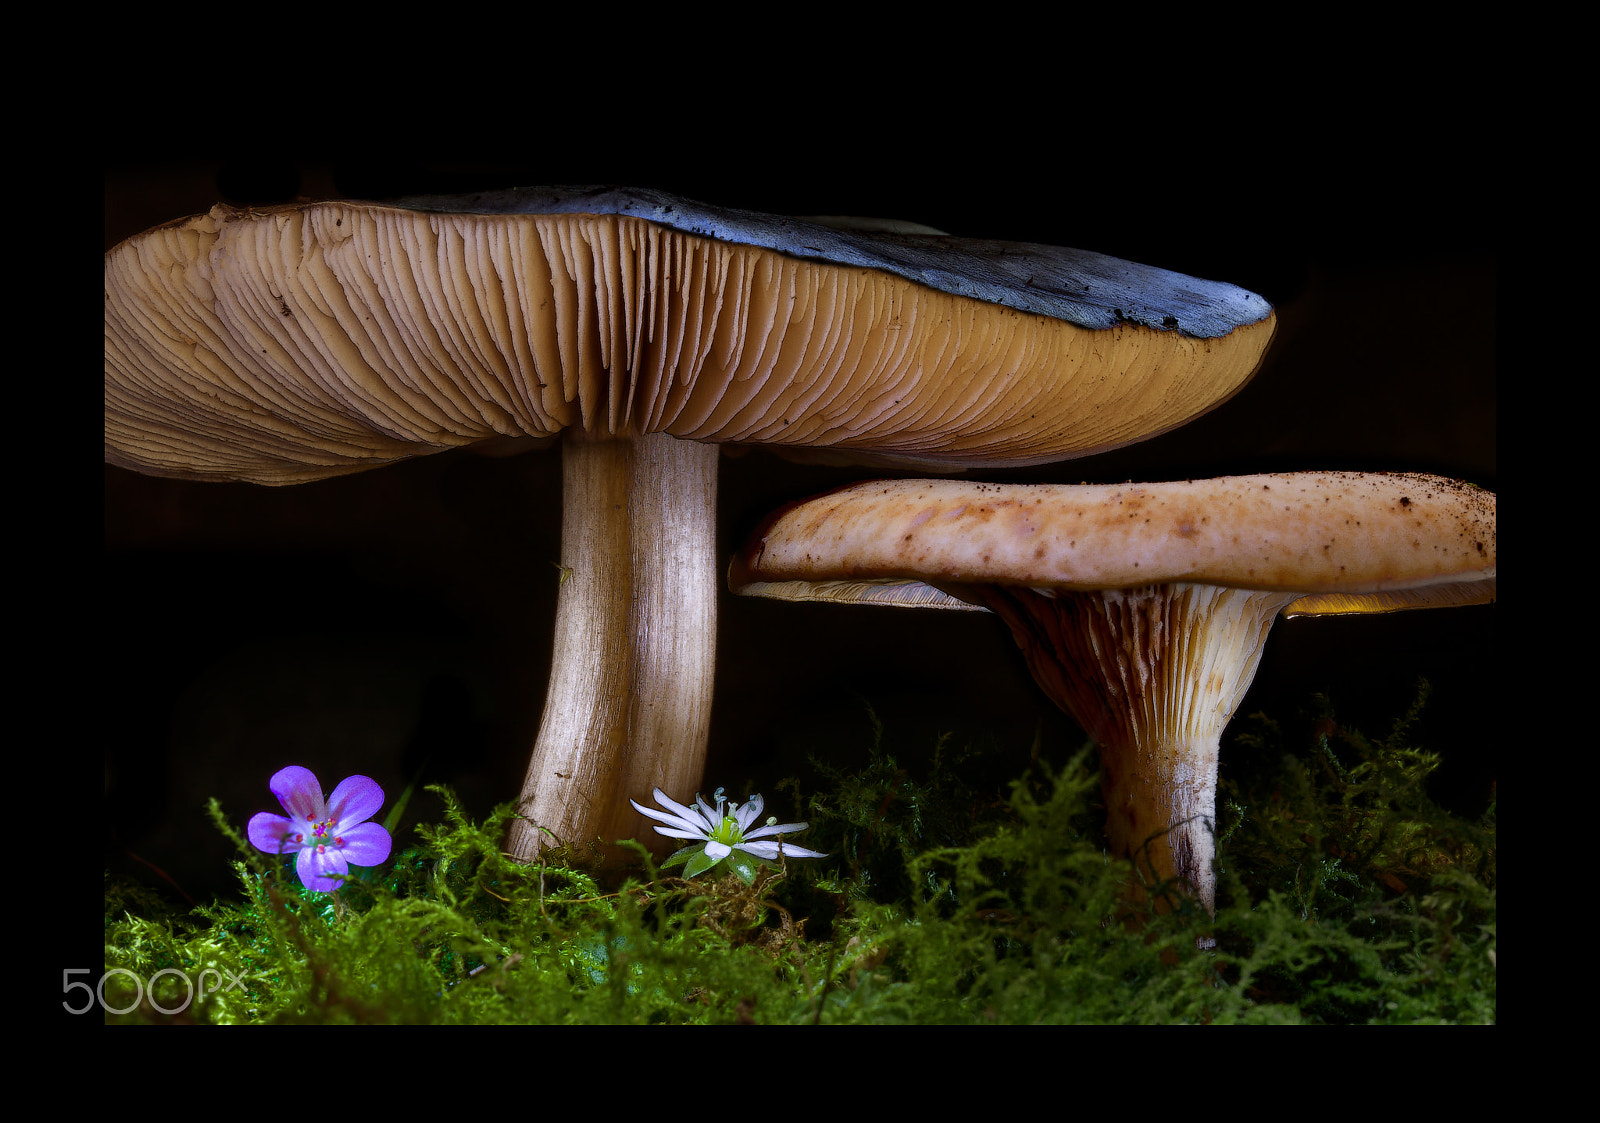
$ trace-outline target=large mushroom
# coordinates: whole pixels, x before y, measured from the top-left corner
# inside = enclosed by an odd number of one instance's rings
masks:
[[[283,485],[321,479],[466,445],[560,440],[564,446],[563,569],[553,670],[511,849],[530,858],[545,838],[574,843],[643,832],[626,796],[653,788],[687,792],[701,779],[716,641],[713,517],[718,443],[767,444],[798,454],[940,468],[1041,463],[1113,448],[1171,429],[1229,397],[1252,375],[1274,331],[1270,306],[1238,289],[1074,250],[854,229],[716,208],[649,191],[583,188],[527,190],[384,205],[345,201],[241,211],[223,207],[150,230],[111,249],[105,260],[106,461],[154,475]]]
[[[801,502],[777,514],[735,558],[728,578],[734,593],[769,597],[995,611],[1007,622],[1038,684],[1101,745],[1108,840],[1153,882],[1178,879],[1214,911],[1213,821],[1220,737],[1254,677],[1269,630],[1277,616],[1347,614],[1490,602],[1495,590],[1495,496],[1468,484],[1419,473],[1305,473],[1149,484],[1097,485],[1009,485],[917,480],[868,482]]]

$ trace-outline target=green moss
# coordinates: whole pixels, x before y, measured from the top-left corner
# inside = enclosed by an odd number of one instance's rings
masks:
[[[107,885],[105,962],[107,1021],[446,1023],[728,1023],[1485,1022],[1495,1020],[1494,815],[1469,823],[1437,808],[1424,790],[1439,758],[1407,746],[1418,704],[1380,741],[1339,729],[1325,703],[1310,744],[1284,749],[1282,729],[1257,714],[1240,740],[1241,755],[1273,766],[1223,789],[1217,917],[1157,885],[1143,905],[1129,905],[1129,866],[1104,855],[1092,752],[1052,768],[1039,760],[1005,792],[979,792],[964,784],[961,754],[943,741],[919,775],[873,745],[858,768],[816,765],[822,780],[805,798],[796,782],[778,788],[814,827],[802,842],[831,856],[763,872],[751,886],[733,876],[707,882],[663,875],[639,847],[640,872],[614,885],[571,865],[515,866],[498,849],[509,808],[482,824],[469,821],[446,790],[444,823],[419,830],[421,844],[332,895],[307,892],[284,866],[254,851],[214,807],[214,819],[238,844],[241,897],[180,915],[127,886]],[[203,972],[209,993],[184,1002]]]

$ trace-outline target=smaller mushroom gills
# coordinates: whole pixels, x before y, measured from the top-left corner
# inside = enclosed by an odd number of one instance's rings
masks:
[[[1007,622],[1039,686],[1100,744],[1109,841],[1151,884],[1175,879],[1214,912],[1214,806],[1220,736],[1253,679],[1268,632],[1277,616],[1348,614],[1492,602],[1495,594],[1495,496],[1470,484],[1423,474],[1312,472],[1149,484],[1095,485],[995,485],[957,481],[880,481],[855,485],[779,511],[734,560],[728,577],[732,591],[746,595],[995,611]]]

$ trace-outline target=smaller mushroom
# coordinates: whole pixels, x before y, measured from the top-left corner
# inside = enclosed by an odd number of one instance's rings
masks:
[[[819,496],[779,512],[734,560],[729,577],[731,590],[746,595],[995,611],[1007,621],[1038,684],[1100,744],[1108,840],[1151,881],[1177,879],[1214,912],[1214,807],[1220,737],[1253,679],[1268,632],[1277,616],[1345,614],[1492,602],[1495,594],[1495,495],[1469,484],[1429,475],[1394,473],[1297,473],[1150,484],[1096,485],[996,485],[958,481],[876,481]]]

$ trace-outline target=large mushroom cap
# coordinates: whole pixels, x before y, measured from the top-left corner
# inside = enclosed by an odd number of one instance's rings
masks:
[[[708,442],[759,443],[921,465],[1036,464],[1117,447],[1172,429],[1233,395],[1254,372],[1274,331],[1271,306],[1244,290],[1081,251],[930,235],[849,230],[700,204],[654,192],[605,188],[560,188],[413,200],[404,206],[341,201],[242,211],[223,206],[128,239],[105,255],[106,460],[144,472],[193,478],[294,484],[497,437],[549,437],[570,426],[619,437],[658,432]]]

